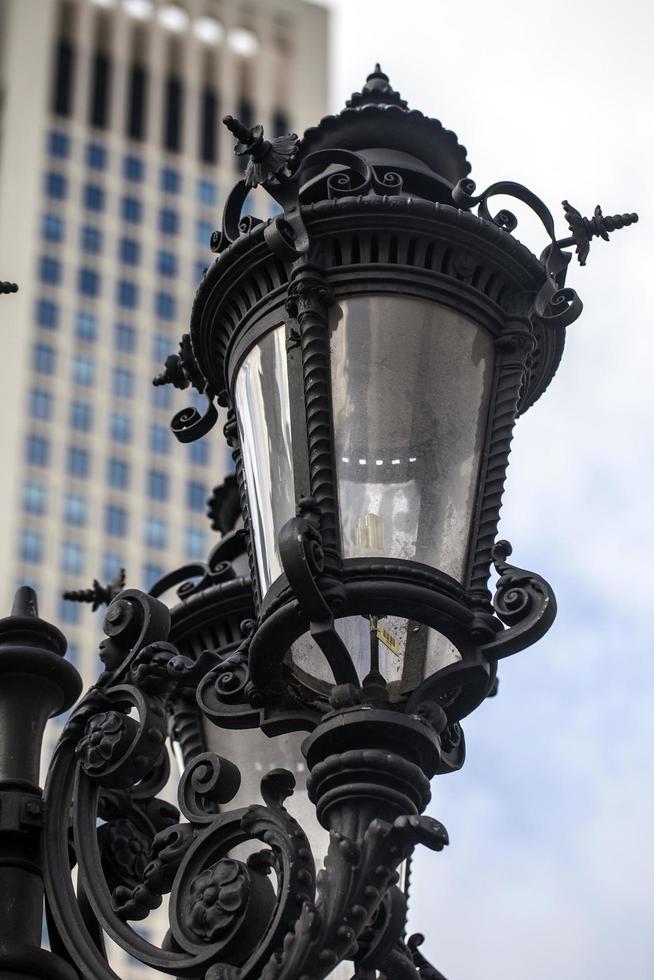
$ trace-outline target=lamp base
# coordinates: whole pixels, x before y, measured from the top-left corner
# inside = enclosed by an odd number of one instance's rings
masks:
[[[310,774],[307,783],[309,797],[315,805],[318,819],[326,829],[342,834],[351,840],[360,840],[375,818],[392,823],[397,817],[420,815],[431,798],[429,780],[437,772],[441,758],[440,736],[427,722],[416,715],[409,716],[385,709],[358,705],[329,714],[302,745]]]

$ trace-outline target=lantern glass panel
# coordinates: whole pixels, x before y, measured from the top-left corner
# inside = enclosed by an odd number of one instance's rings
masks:
[[[443,571],[460,581],[464,574],[492,383],[494,350],[491,334],[465,316],[432,301],[403,296],[371,295],[344,300],[332,307],[330,324],[333,418],[343,557],[384,557],[417,561]]]
[[[377,625],[379,668],[388,685],[391,698],[397,698],[415,689],[422,680],[461,658],[459,652],[446,637],[423,624],[398,616],[380,617]],[[290,656],[296,672],[309,687],[324,694],[334,682],[330,668],[323,654],[308,632],[291,645]],[[336,631],[343,640],[351,656],[360,681],[364,678],[370,669],[371,625],[369,618],[362,616],[351,616],[337,620],[335,624]]]
[[[238,371],[235,384],[235,400],[242,452],[252,535],[261,590],[264,595],[271,584],[282,572],[277,543],[278,531],[295,513],[289,394],[284,324],[280,324],[264,335],[248,353]]]

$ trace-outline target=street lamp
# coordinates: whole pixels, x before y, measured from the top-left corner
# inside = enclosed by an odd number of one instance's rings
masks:
[[[408,108],[378,66],[342,112],[297,136],[267,140],[260,126],[249,129],[230,116],[225,121],[248,165],[225,206],[222,229],[211,237],[216,259],[198,288],[189,331],[155,383],[195,388],[206,400],[206,412],[185,408],[171,424],[181,442],[206,435],[226,407],[226,434],[234,455],[252,590],[211,579],[182,591],[173,634],[183,651],[169,643],[170,613],[155,597],[132,590],[110,593],[101,655],[106,669],[67,722],[46,782],[42,857],[48,915],[61,976],[67,961],[82,975],[111,980],[101,944],[103,932],[153,969],[206,980],[319,980],[349,959],[359,979],[438,977],[413,940],[403,941],[406,907],[398,872],[419,842],[439,851],[448,841],[443,825],[424,815],[433,775],[459,770],[466,755],[460,721],[495,691],[497,661],[534,643],[554,621],[555,595],[542,577],[509,564],[510,545],[495,541],[513,426],[551,382],[562,353],[566,327],[581,313],[581,302],[565,280],[572,245],[584,265],[591,240],[636,221],[636,215],[585,218],[565,201],[569,236],[557,240],[550,210],[523,185],[501,181],[477,195],[463,146],[440,123]],[[235,767],[213,752],[187,752],[178,795],[185,822],[155,796],[166,780],[166,708],[191,688],[204,717],[221,729],[261,729],[267,736],[307,730],[303,747],[309,796],[331,843],[318,887],[308,837],[283,806],[295,783],[290,773],[276,769],[261,781],[264,804],[223,811],[239,787]],[[535,212],[546,232],[546,246],[539,259],[512,236],[517,221],[507,209],[492,214],[489,203],[495,195],[511,195]],[[139,814],[141,859],[114,863],[108,880],[106,850],[119,814]],[[170,891],[170,931],[161,950],[138,935],[129,923],[145,917]],[[253,604],[239,643],[201,643],[202,632]],[[244,213],[247,195],[258,184],[271,196],[276,213],[264,222]],[[487,584],[492,562],[500,576],[492,603]],[[254,840],[260,848],[244,860],[237,848]],[[77,886],[70,876],[71,852],[78,867]]]

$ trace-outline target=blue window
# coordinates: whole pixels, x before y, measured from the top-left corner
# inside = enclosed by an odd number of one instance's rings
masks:
[[[107,463],[107,476],[109,485],[117,489],[126,489],[129,487],[130,475],[129,465],[127,461],[116,458],[110,458]]]
[[[131,397],[133,394],[134,384],[133,373],[128,369],[117,367],[112,370],[112,391],[114,395],[121,397]]]
[[[200,246],[209,248],[210,241],[214,228],[213,224],[211,222],[204,220],[198,220],[196,223],[196,243]]]
[[[47,197],[57,200],[62,200],[66,198],[68,189],[68,185],[67,178],[61,174],[53,172],[47,172],[45,179],[45,192]]]
[[[102,561],[102,577],[107,581],[112,581],[123,566],[121,556],[113,552],[109,551],[104,553]]]
[[[167,409],[171,407],[172,403],[172,393],[169,386],[159,386],[157,387],[151,386],[151,403],[154,408]]]
[[[75,323],[75,332],[78,339],[91,342],[96,340],[98,329],[98,324],[96,316],[86,311],[80,311],[76,314]]]
[[[97,297],[100,290],[100,276],[96,270],[88,268],[80,268],[78,272],[78,290],[83,295],[91,297]]]
[[[156,548],[166,548],[166,522],[162,518],[151,515],[146,518],[145,525],[145,537],[146,545]]]
[[[42,299],[37,301],[36,310],[36,321],[39,326],[51,330],[56,329],[58,325],[58,307],[54,302]]]
[[[115,348],[121,352],[130,353],[136,349],[136,331],[132,326],[122,323],[116,323],[114,330]]]
[[[119,280],[117,283],[117,304],[125,308],[132,309],[137,308],[138,302],[138,286],[133,282],[125,280]]]
[[[50,449],[49,440],[44,437],[35,435],[28,435],[26,442],[26,462],[32,465],[43,466],[47,466],[49,462]]]
[[[157,424],[152,424],[150,428],[150,438],[149,443],[151,451],[160,454],[167,454],[170,449],[170,433],[167,427]]]
[[[181,178],[179,172],[173,168],[169,167],[164,167],[160,173],[160,184],[161,190],[167,193],[179,193],[181,186]]]
[[[190,444],[190,454],[191,462],[198,465],[204,465],[208,464],[209,458],[209,450],[207,441],[197,440]]]
[[[217,189],[215,183],[209,179],[202,178],[197,181],[197,199],[199,203],[210,206],[216,205],[217,200]]]
[[[156,363],[164,363],[169,355],[171,354],[174,343],[168,336],[160,334],[153,337],[153,358]]]
[[[179,219],[178,212],[172,209],[166,208],[162,208],[159,212],[159,229],[162,233],[169,234],[177,234],[179,229]]]
[[[95,184],[85,184],[83,190],[83,203],[86,208],[97,212],[104,210],[105,202],[105,194],[103,189],[99,186]]]
[[[118,251],[120,261],[126,264],[134,266],[138,265],[140,261],[140,245],[136,240],[129,238],[121,238],[119,241],[119,247]]]
[[[65,224],[63,218],[58,215],[51,213],[45,213],[42,217],[42,235],[44,239],[54,242],[60,242],[64,240]]]
[[[206,485],[198,481],[189,481],[187,484],[187,505],[190,509],[195,511],[204,512],[208,495]]]
[[[164,569],[159,565],[152,563],[146,563],[143,567],[144,589],[149,590],[164,574]]]
[[[147,476],[147,491],[149,496],[153,499],[160,500],[164,500],[168,499],[169,491],[169,480],[168,475],[164,472],[159,470],[149,469]]]
[[[58,607],[58,619],[63,623],[69,625],[78,625],[81,619],[82,609],[81,605],[75,602],[67,600],[60,596]],[[67,659],[69,659],[70,645],[67,652]]]
[[[120,537],[124,537],[127,532],[127,511],[122,507],[112,504],[106,506],[105,511],[105,531],[109,534]]]
[[[68,158],[70,155],[70,138],[66,133],[59,131],[51,131],[48,135],[48,150],[51,155],[60,158]]]
[[[59,284],[61,280],[62,269],[60,261],[50,256],[41,256],[39,263],[39,277],[42,282],[53,285]]]
[[[23,561],[36,563],[41,561],[43,552],[43,540],[40,532],[30,529],[21,530],[19,550],[20,557]]]
[[[55,370],[56,360],[56,353],[54,348],[48,345],[42,344],[35,344],[33,348],[32,357],[32,366],[34,371],[45,374],[53,374]]]
[[[159,250],[157,254],[157,270],[160,275],[168,277],[173,277],[177,275],[177,259],[174,253],[166,250]]]
[[[142,181],[144,177],[144,164],[142,159],[134,155],[128,155],[124,157],[123,164],[123,175],[125,179],[135,181]]]
[[[175,318],[176,310],[175,298],[172,294],[162,291],[155,292],[155,314],[159,319],[172,320]]]
[[[96,227],[88,225],[83,225],[80,231],[80,244],[83,251],[90,254],[100,254],[102,250],[102,231]]]
[[[86,152],[86,163],[88,167],[98,170],[102,170],[106,168],[107,160],[107,152],[103,146],[95,143],[91,143],[87,145]]]
[[[23,487],[23,492],[22,505],[24,510],[29,513],[40,515],[46,513],[47,501],[47,496],[46,487],[42,484],[32,481],[27,481]]]
[[[139,223],[142,219],[142,206],[139,199],[129,196],[124,196],[121,201],[121,211],[123,219],[128,222],[135,223]]]
[[[82,546],[79,542],[71,541],[63,541],[61,547],[61,568],[63,572],[75,575],[82,573],[84,565],[84,555]]]
[[[72,362],[72,372],[73,382],[78,385],[85,386],[89,386],[93,385],[95,377],[95,366],[93,357],[87,354],[82,354],[78,353],[73,355]]]
[[[53,397],[50,393],[40,389],[32,389],[30,393],[30,413],[33,418],[48,420],[52,417],[53,405]]]
[[[117,443],[126,444],[130,443],[132,438],[132,422],[130,416],[123,412],[112,412],[110,418],[110,435],[112,440]]]
[[[69,475],[76,477],[84,478],[88,476],[90,471],[90,455],[88,451],[79,447],[74,446],[68,448],[68,471]]]
[[[84,431],[89,432],[92,428],[92,406],[88,403],[83,401],[75,400],[70,404],[70,427],[78,431]]]
[[[85,526],[87,521],[87,502],[85,497],[76,493],[69,493],[65,495],[63,503],[63,512],[65,521],[69,524],[76,526]]]
[[[184,533],[184,553],[186,558],[193,559],[204,558],[206,551],[206,539],[204,531],[198,528],[192,527],[186,527]]]
[[[206,260],[196,260],[193,265],[193,280],[194,284],[199,283],[203,278],[206,273],[207,269]]]

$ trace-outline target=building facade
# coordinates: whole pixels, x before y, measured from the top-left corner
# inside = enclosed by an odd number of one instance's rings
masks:
[[[186,447],[176,442],[169,431],[169,417],[189,402],[188,393],[150,385],[188,318],[196,284],[210,259],[209,238],[219,220],[219,205],[239,174],[232,139],[220,122],[227,111],[249,124],[260,120],[268,132],[299,131],[324,113],[326,97],[326,14],[323,8],[294,0],[155,2],[139,0],[3,0],[2,15],[0,158],[0,268],[2,278],[19,282],[20,292],[3,301],[5,355],[0,365],[0,389],[5,415],[0,543],[5,609],[18,582],[37,586],[44,616],[63,625],[86,682],[94,677],[97,628],[88,608],[60,600],[62,590],[89,586],[94,577],[109,581],[124,564],[128,585],[146,588],[166,570],[205,555],[212,541],[204,507],[209,489],[223,478],[230,461],[218,435]]]
[[[61,600],[62,591],[90,586],[94,577],[108,582],[124,565],[129,586],[147,589],[164,571],[205,556],[212,543],[205,498],[231,466],[218,426],[209,438],[187,446],[176,442],[169,429],[170,416],[192,402],[189,393],[151,385],[189,316],[196,285],[212,257],[208,246],[226,195],[240,173],[232,137],[221,124],[223,114],[235,114],[248,126],[261,121],[267,133],[300,132],[324,114],[326,106],[327,18],[324,7],[295,0],[1,0],[0,5],[0,278],[20,283],[19,293],[2,298],[0,309],[5,347],[0,363],[3,475],[0,487],[1,608],[9,610],[16,585],[29,584],[38,590],[41,616],[60,625],[70,640],[70,654],[88,686],[98,674],[99,611]],[[143,976],[120,955],[115,963],[122,977]],[[47,759],[58,731],[54,721],[43,753]]]

